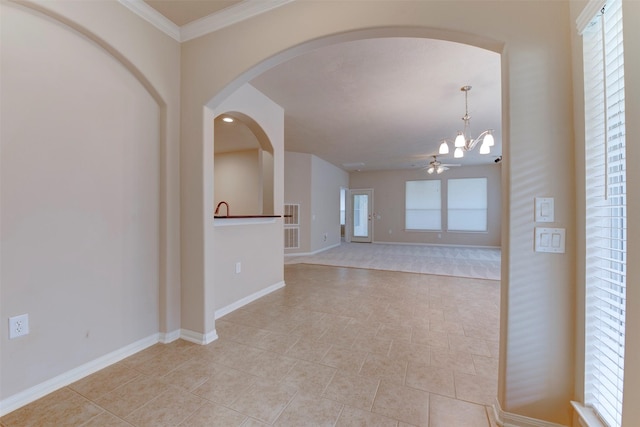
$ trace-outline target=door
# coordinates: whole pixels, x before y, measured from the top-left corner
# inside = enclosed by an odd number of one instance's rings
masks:
[[[357,242],[372,243],[372,215],[371,210],[373,203],[373,190],[350,190],[351,198],[351,242]]]

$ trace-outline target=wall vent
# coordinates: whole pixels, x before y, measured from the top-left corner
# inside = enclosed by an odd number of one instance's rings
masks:
[[[284,249],[295,249],[299,248],[299,227],[288,227],[284,229]]]
[[[284,226],[299,226],[299,218],[300,204],[284,204]]]
[[[295,249],[299,248],[299,224],[300,204],[289,203],[284,205],[284,249]]]

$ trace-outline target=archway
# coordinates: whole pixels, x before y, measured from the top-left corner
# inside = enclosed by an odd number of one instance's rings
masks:
[[[484,40],[464,33],[448,32],[426,28],[378,28],[376,29],[362,30],[329,36],[311,41],[284,51],[256,65],[235,79],[206,103],[205,111],[219,111],[226,98],[236,90],[242,87],[253,78],[268,68],[288,60],[296,56],[320,47],[336,44],[348,41],[385,37],[399,37],[432,38],[460,42],[501,53],[502,44],[491,40]],[[210,158],[207,153],[210,148],[213,133],[205,117],[203,133],[203,149],[205,160],[203,178],[205,215],[214,208],[214,201],[207,200],[209,177],[212,173],[213,165],[205,161]],[[282,213],[282,191],[276,178],[275,193],[281,192],[275,198],[276,202],[274,211],[277,215]],[[207,225],[205,220],[205,259],[210,259],[206,252],[206,246],[216,244],[208,239],[212,236],[206,231]],[[214,295],[207,291],[209,287],[205,279],[205,294]],[[210,319],[213,317],[210,312],[205,319]],[[281,172],[276,165],[276,175]],[[504,194],[506,190],[503,185],[501,192]],[[210,324],[211,330],[215,328],[214,324]],[[210,267],[204,265],[205,272]],[[215,296],[213,296],[212,304],[214,304]]]

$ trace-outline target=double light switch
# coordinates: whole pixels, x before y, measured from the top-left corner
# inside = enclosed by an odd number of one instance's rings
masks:
[[[565,228],[535,227],[535,252],[565,253]],[[547,197],[537,197],[535,200],[535,222],[543,223],[554,222],[554,199]]]

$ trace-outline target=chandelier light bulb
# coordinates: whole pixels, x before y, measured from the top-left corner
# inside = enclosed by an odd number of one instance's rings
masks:
[[[494,138],[493,136],[490,132],[486,134],[483,140],[483,145],[488,145],[486,146],[490,147],[494,146]]]
[[[479,154],[489,154],[490,152],[490,147],[487,143],[485,137],[485,139],[481,146],[479,150]]]
[[[465,142],[465,137],[462,132],[459,131],[457,136],[456,136],[454,144],[456,148],[460,148],[465,146],[466,140]]]
[[[434,167],[432,166],[428,168],[427,171],[428,174],[433,174],[434,170]]]
[[[439,149],[439,154],[448,154],[449,152],[449,148],[447,143],[445,142],[447,141],[443,141],[440,146]]]
[[[437,174],[439,174],[443,172],[444,170],[442,166],[438,166],[437,171],[436,169]]]
[[[454,152],[454,158],[462,158],[464,154],[463,151],[464,150],[460,147],[456,147],[455,151]]]

